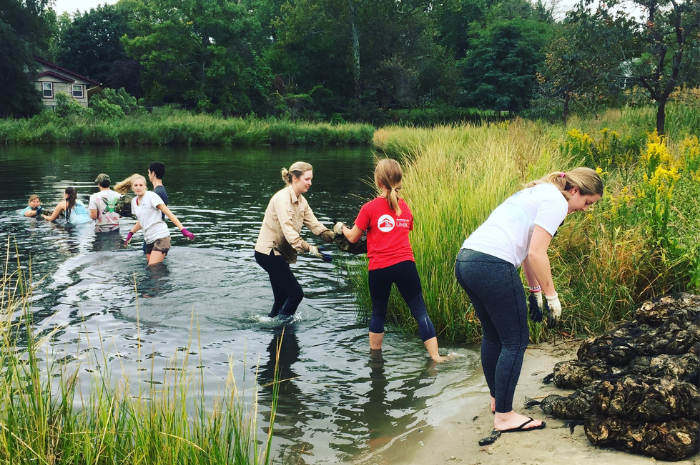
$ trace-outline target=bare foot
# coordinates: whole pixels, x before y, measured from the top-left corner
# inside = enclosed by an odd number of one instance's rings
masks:
[[[540,420],[533,420],[529,417],[518,414],[513,411],[506,413],[496,413],[494,421],[494,429],[498,431],[503,431],[512,430],[520,428],[521,430],[536,429],[542,428],[544,423]]]
[[[495,413],[495,398],[491,397],[490,409],[492,413]]]

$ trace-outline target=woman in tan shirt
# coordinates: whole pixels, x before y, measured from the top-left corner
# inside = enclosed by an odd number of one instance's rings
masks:
[[[303,195],[308,191],[312,183],[313,173],[311,164],[296,161],[288,170],[283,168],[281,172],[283,181],[288,185],[272,197],[267,207],[255,248],[255,260],[269,275],[274,297],[274,304],[268,316],[288,317],[293,316],[304,296],[302,289],[288,265],[296,262],[297,253],[308,253],[326,259],[319,251],[317,247],[309,244],[300,237],[301,225],[306,225],[309,230],[327,242],[332,242],[336,235],[317,220]]]

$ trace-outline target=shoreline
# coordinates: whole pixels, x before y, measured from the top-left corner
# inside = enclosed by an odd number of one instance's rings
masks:
[[[582,425],[576,426],[573,431],[563,421],[544,414],[538,406],[527,409],[523,406],[525,398],[540,400],[550,394],[566,395],[574,391],[559,389],[552,383],[547,385],[542,382],[543,378],[551,372],[557,362],[574,359],[581,340],[566,340],[555,343],[530,344],[525,354],[522,371],[515,394],[514,407],[518,413],[547,421],[546,429],[524,432],[503,434],[491,445],[479,446],[478,441],[489,434],[493,428],[493,418],[490,412],[488,390],[484,390],[451,401],[449,405],[435,406],[436,414],[430,414],[429,424],[416,428],[366,459],[362,463],[382,465],[394,464],[411,465],[442,464],[498,465],[517,464],[577,465],[594,463],[598,465],[636,465],[665,463],[683,465],[697,465],[700,461],[700,456],[696,455],[683,461],[669,462],[608,448],[598,448],[588,441]],[[451,412],[450,416],[444,417],[444,412]],[[485,389],[485,380],[481,385]]]

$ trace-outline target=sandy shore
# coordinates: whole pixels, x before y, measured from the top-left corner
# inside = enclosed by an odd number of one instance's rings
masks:
[[[381,465],[389,464],[422,465],[445,464],[528,464],[576,465],[580,464],[611,465],[638,465],[663,463],[687,465],[700,465],[700,455],[696,455],[689,460],[674,462],[662,462],[650,457],[634,455],[611,449],[598,448],[590,444],[584,433],[583,426],[576,426],[573,432],[561,421],[544,415],[537,405],[529,411],[522,407],[525,397],[540,400],[551,393],[566,394],[570,392],[558,389],[554,384],[544,385],[541,380],[551,372],[556,362],[575,358],[575,352],[581,342],[564,342],[555,344],[530,345],[525,355],[523,368],[515,396],[514,409],[523,414],[546,420],[547,428],[537,431],[504,434],[489,446],[479,446],[478,441],[489,434],[493,427],[493,418],[489,408],[489,398],[487,392],[476,392],[472,395],[451,400],[448,405],[435,406],[435,418],[430,422],[434,426],[425,426],[416,429],[371,457],[366,463]]]

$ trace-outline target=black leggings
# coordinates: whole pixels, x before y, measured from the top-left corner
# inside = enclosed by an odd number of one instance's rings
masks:
[[[274,297],[274,304],[268,316],[273,317],[279,315],[284,317],[293,315],[296,311],[304,296],[303,290],[291,270],[289,265],[282,256],[275,256],[273,251],[266,255],[256,251],[255,256],[256,261],[269,275]]]
[[[497,413],[506,413],[511,411],[515,389],[520,375],[524,354],[529,341],[529,330],[527,322],[527,309],[522,282],[516,268],[510,263],[495,257],[468,249],[461,249],[457,257],[455,268],[456,278],[468,295],[482,326],[483,334],[481,349],[481,362],[491,396],[495,398],[495,408]]]
[[[390,293],[392,284],[396,283],[398,289],[408,306],[419,327],[419,333],[423,342],[437,336],[435,330],[428,315],[422,293],[421,285],[415,262],[409,260],[384,268],[368,271],[368,281],[372,304],[372,317],[370,322],[369,331],[373,333],[383,333]]]

